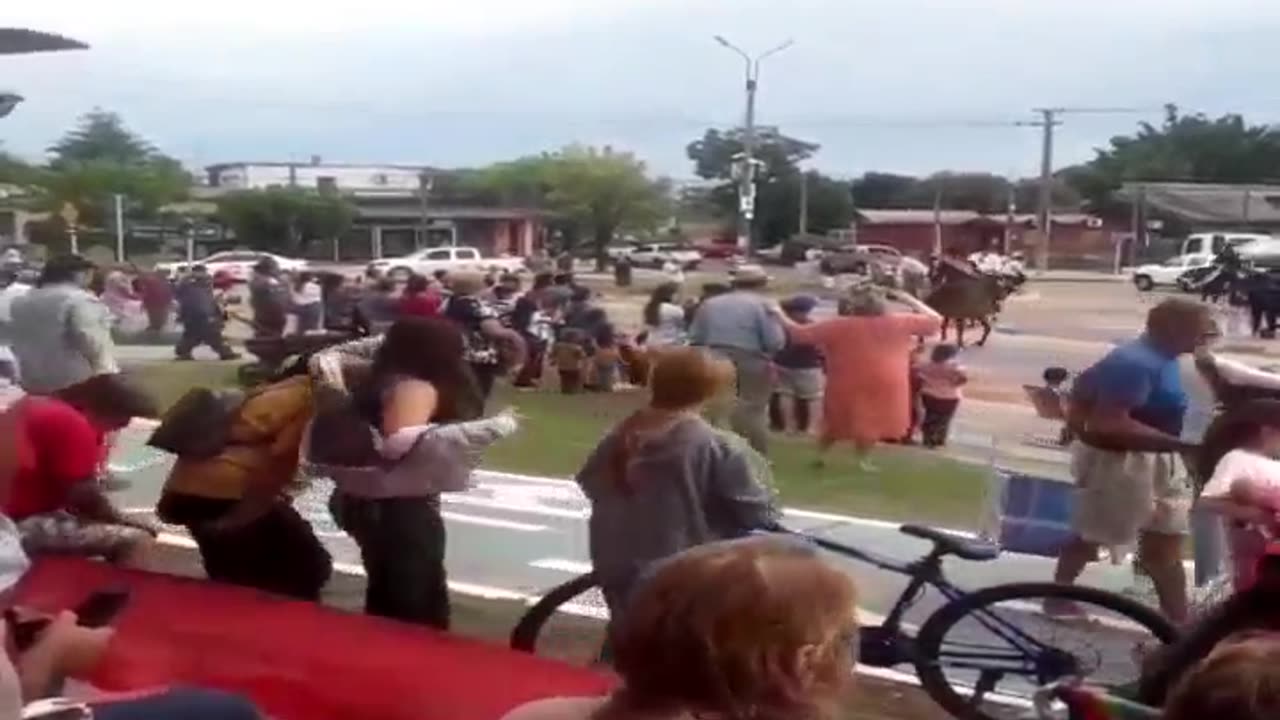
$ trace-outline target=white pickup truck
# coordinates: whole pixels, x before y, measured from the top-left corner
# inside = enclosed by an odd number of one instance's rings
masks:
[[[397,280],[407,279],[412,274],[428,276],[442,270],[446,272],[469,271],[514,273],[526,271],[524,258],[510,256],[485,258],[476,248],[461,246],[422,249],[402,257],[378,259],[369,263],[367,269]]]

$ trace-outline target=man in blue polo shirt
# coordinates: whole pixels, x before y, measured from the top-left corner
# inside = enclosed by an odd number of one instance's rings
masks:
[[[1073,584],[1088,563],[1097,559],[1098,547],[1124,547],[1137,542],[1140,566],[1153,581],[1164,613],[1176,623],[1186,619],[1187,602],[1181,554],[1188,526],[1191,493],[1178,455],[1193,448],[1180,438],[1188,400],[1182,384],[1178,357],[1194,352],[1218,333],[1207,307],[1184,299],[1169,299],[1150,310],[1144,335],[1115,349],[1078,376],[1073,390],[1068,421],[1078,440],[1072,451],[1072,471],[1077,487],[1072,521],[1077,536],[1061,551],[1055,573],[1055,582]],[[1066,614],[1076,610],[1068,603],[1046,602],[1046,611]]]

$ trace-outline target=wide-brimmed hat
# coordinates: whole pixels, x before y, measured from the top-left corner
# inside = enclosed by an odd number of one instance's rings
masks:
[[[763,267],[753,264],[743,264],[731,271],[732,280],[735,285],[762,285],[767,283],[771,278],[765,271]]]

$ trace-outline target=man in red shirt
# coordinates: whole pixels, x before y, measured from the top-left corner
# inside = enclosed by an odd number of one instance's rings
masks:
[[[100,557],[116,563],[139,567],[156,533],[150,526],[125,516],[105,497],[97,476],[107,457],[106,434],[124,428],[133,417],[155,417],[155,408],[148,398],[118,374],[96,376],[52,396],[27,396],[16,402],[16,460],[9,495],[3,502],[3,512],[17,524],[25,550],[32,555],[44,553],[77,554]]]

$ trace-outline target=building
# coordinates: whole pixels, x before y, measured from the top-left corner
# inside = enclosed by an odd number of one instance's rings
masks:
[[[1007,245],[1008,252],[1021,251],[1031,258],[1040,240],[1036,216],[1029,214],[986,214],[963,210],[889,209],[863,209],[856,212],[854,223],[858,243],[888,245],[907,253],[922,256],[932,254],[937,249],[957,248],[966,255],[987,247]],[[1080,213],[1055,213],[1052,218],[1053,228],[1050,250],[1051,266],[1062,268],[1110,268],[1115,264],[1117,244],[1128,237],[1127,229],[1111,227],[1098,217]]]
[[[307,163],[283,162],[233,162],[210,165],[206,169],[208,186],[229,190],[264,189],[275,187],[333,188],[342,193],[358,197],[416,195],[423,184],[430,184],[431,177],[440,171],[425,166],[365,164],[325,163],[317,156]]]
[[[402,255],[421,248],[450,244],[473,246],[486,255],[529,255],[544,244],[546,233],[543,212],[529,208],[481,206],[437,203],[432,200],[432,180],[448,172],[421,165],[324,163],[318,157],[307,163],[277,162],[234,162],[213,164],[206,168],[208,185],[198,189],[195,196],[210,202],[229,192],[285,187],[299,187],[341,193],[355,205],[356,215],[351,230],[333,243],[313,244],[308,254],[314,259],[353,261]]]

